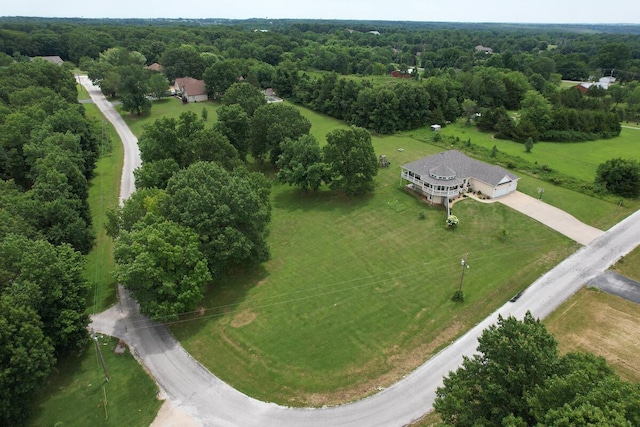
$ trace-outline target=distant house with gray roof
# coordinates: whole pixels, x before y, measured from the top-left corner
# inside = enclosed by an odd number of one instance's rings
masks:
[[[62,65],[64,62],[61,57],[56,55],[57,56],[37,56],[33,58],[31,58],[32,61],[37,58],[52,63],[56,65]]]
[[[487,54],[491,54],[493,53],[493,49],[489,47],[486,47],[482,45],[477,45],[475,48],[476,52],[481,52]]]
[[[401,166],[401,179],[408,182],[408,188],[424,197],[429,202],[435,204],[441,204],[447,208],[447,212],[452,201],[469,191],[478,192],[487,197],[492,198],[503,196],[516,190],[519,177],[498,166],[488,164],[471,158],[456,150],[449,150]]]

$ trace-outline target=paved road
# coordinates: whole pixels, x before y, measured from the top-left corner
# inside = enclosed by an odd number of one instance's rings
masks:
[[[608,270],[591,280],[588,284],[588,286],[596,287],[608,293],[619,296],[633,302],[640,304],[640,283],[636,281],[618,274],[610,270]]]
[[[93,85],[86,75],[79,75],[77,78],[78,82],[86,88],[94,104],[96,104],[106,118],[112,123],[121,139],[124,147],[124,162],[121,180],[120,204],[132,194],[135,190],[135,184],[133,174],[133,170],[141,165],[140,153],[138,147],[136,138],[117,111],[113,107],[113,106],[103,95],[99,87]]]
[[[613,264],[619,257],[628,253],[640,243],[640,210],[581,249],[531,285],[517,302],[506,304],[401,381],[373,396],[348,405],[319,409],[289,408],[253,399],[232,388],[211,374],[187,353],[164,326],[154,324],[140,314],[134,301],[122,289],[120,306],[96,317],[92,325],[95,330],[121,337],[130,345],[168,398],[178,407],[208,426],[276,426],[280,427],[331,426],[403,426],[421,417],[431,408],[437,387],[442,384],[442,377],[459,366],[463,355],[472,355],[477,345],[477,338],[485,327],[496,322],[498,314],[505,316],[511,314],[521,319],[528,309],[537,317],[544,318],[583,285]],[[137,154],[137,149],[130,147],[124,152]],[[117,121],[120,117],[111,113],[106,116]],[[108,109],[109,105],[96,101],[97,105]],[[125,146],[133,141],[123,139]],[[123,196],[128,195],[123,188]]]

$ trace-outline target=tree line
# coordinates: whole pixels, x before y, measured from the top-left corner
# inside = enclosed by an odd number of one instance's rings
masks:
[[[197,26],[193,25],[122,25],[117,21],[76,22],[62,21],[24,22],[5,19],[0,26],[5,35],[0,46],[6,57],[20,60],[25,55],[57,53],[83,66],[107,94],[116,95],[120,91],[127,110],[142,114],[150,105],[144,95],[160,96],[175,78],[188,76],[205,80],[210,98],[220,99],[226,90],[241,77],[259,88],[274,87],[281,96],[378,133],[389,133],[435,123],[442,124],[470,113],[463,103],[468,100],[479,108],[517,110],[527,90],[537,90],[555,107],[564,91],[559,89],[560,79],[586,80],[611,75],[627,85],[613,86],[610,92],[592,95],[613,107],[620,120],[640,119],[640,90],[636,82],[640,76],[640,37],[635,34],[604,33],[588,34],[571,28],[545,27],[536,29],[499,27],[488,29],[476,26],[444,28],[440,26],[382,25],[379,34],[372,34],[361,24],[280,22],[265,32],[249,29],[250,24]],[[601,123],[611,118],[590,117],[586,108],[568,106],[572,111],[557,110],[552,126],[524,121],[519,131],[493,129],[506,138],[575,141],[616,135],[615,126]],[[387,75],[393,69],[405,74],[412,67],[412,77],[425,85],[392,84],[366,80],[367,76]],[[139,66],[159,62],[164,68],[164,76],[146,74]],[[492,47],[492,55],[476,49],[478,45]],[[579,117],[575,120],[560,120],[566,113]],[[313,70],[326,71],[328,76],[307,72]],[[75,42],[82,33],[82,46]]]
[[[88,341],[88,317],[84,309],[89,286],[83,275],[84,255],[90,251],[94,240],[88,203],[88,179],[92,177],[99,150],[98,139],[92,125],[84,115],[84,110],[77,100],[75,81],[67,69],[39,60],[28,63],[16,63],[0,68],[0,216],[0,375],[0,425],[22,425],[28,417],[32,395],[53,369],[57,358],[82,350]]]
[[[0,22],[0,51],[10,58],[21,60],[27,56],[57,54],[78,64],[98,59],[106,51],[115,47],[137,52],[146,65],[160,61],[169,80],[186,76],[218,81],[208,85],[213,99],[241,75],[262,88],[275,85],[276,80],[301,70],[321,70],[335,72],[341,75],[386,75],[392,70],[404,71],[411,67],[421,67],[415,76],[426,78],[448,73],[473,71],[474,76],[485,67],[506,73],[517,72],[525,75],[533,87],[551,100],[550,83],[560,79],[585,80],[613,74],[620,82],[639,81],[639,35],[602,32],[591,34],[578,31],[573,27],[542,26],[534,29],[525,27],[507,28],[499,26],[484,29],[480,26],[460,26],[416,25],[380,23],[380,34],[371,34],[363,23],[344,23],[280,22],[265,32],[249,29],[255,21],[236,22],[232,25],[178,25],[169,21],[156,25],[144,25],[140,22],[100,21],[78,21],[60,20],[22,21],[18,19],[5,19]],[[640,104],[631,93],[636,87],[629,87],[618,110],[625,119],[640,118]],[[487,89],[483,95],[468,85],[479,85],[466,77],[459,80],[471,93],[467,98],[486,104]],[[491,83],[497,83],[490,97],[500,97],[501,83],[494,78]],[[489,55],[474,48],[479,45],[491,47],[493,53]],[[507,99],[503,104],[508,110],[512,109],[513,102]],[[220,91],[221,74],[228,74]],[[141,81],[142,73],[128,75]],[[113,93],[107,88],[110,79],[105,80],[105,93]],[[402,122],[394,126],[403,130]]]

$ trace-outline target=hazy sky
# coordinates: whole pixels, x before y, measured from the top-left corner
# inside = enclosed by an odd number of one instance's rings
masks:
[[[2,0],[0,6],[0,16],[14,16],[114,18],[282,18],[393,20],[463,22],[571,23],[640,23],[640,0],[605,1],[585,0],[580,1],[554,0],[407,0],[403,1],[385,0],[231,0],[111,0],[95,1],[63,0],[24,0],[20,1]]]

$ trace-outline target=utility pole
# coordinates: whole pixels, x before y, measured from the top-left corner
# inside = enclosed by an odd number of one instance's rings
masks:
[[[97,335],[94,335],[94,340],[101,364],[105,375],[105,379],[107,382],[110,381],[110,376],[100,347]]]
[[[461,262],[462,270],[458,294],[460,297],[460,299],[464,299],[462,297],[462,290],[465,273],[468,268],[470,268],[467,261],[468,254],[466,254],[464,258],[461,259]]]

